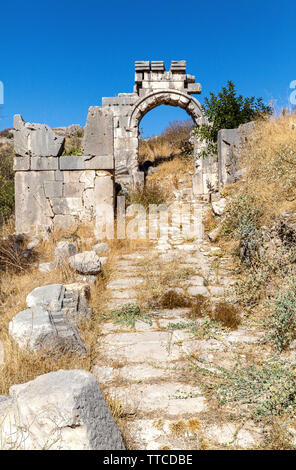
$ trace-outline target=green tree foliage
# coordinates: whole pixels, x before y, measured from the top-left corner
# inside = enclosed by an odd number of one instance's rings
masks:
[[[236,128],[240,125],[256,119],[260,119],[264,118],[272,113],[272,107],[264,105],[262,98],[248,97],[244,98],[242,95],[238,95],[233,82],[228,80],[227,86],[223,87],[221,91],[216,95],[211,91],[209,98],[206,97],[204,101],[203,110],[209,122],[195,129],[195,134],[202,140],[208,141],[208,150],[204,153],[209,154],[217,151],[217,145],[218,131],[221,129],[232,129]]]
[[[12,146],[3,146],[0,150],[0,224],[7,218],[11,215],[14,209],[14,183],[13,160],[13,151]]]

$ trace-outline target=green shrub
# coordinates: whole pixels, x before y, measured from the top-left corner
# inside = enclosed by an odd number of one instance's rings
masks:
[[[0,147],[0,224],[7,218],[11,215],[14,209],[14,182],[13,159],[14,155],[13,150],[11,146],[6,146],[4,147]]]
[[[253,364],[249,366],[244,366],[238,363],[230,370],[223,368],[217,367],[217,383],[213,386],[214,392],[223,404],[232,403],[240,404],[241,416],[247,416],[256,421],[265,420],[272,423],[275,417],[286,415],[293,417],[296,410],[296,379],[295,368],[289,364],[277,358],[272,357],[261,364]]]
[[[265,324],[268,330],[267,339],[271,340],[279,352],[286,348],[296,336],[296,283],[294,283],[289,287],[284,288],[273,301],[267,304],[273,308],[273,313],[270,317],[266,319]]]
[[[202,140],[206,140],[209,145],[208,149],[204,151],[204,156],[217,152],[217,145],[218,131],[221,129],[232,129],[236,128],[240,125],[259,118],[264,118],[272,113],[272,109],[264,104],[262,98],[245,98],[241,95],[237,95],[234,83],[232,81],[228,81],[226,86],[216,95],[211,91],[209,98],[204,98],[203,110],[209,121],[209,124],[204,124],[198,128],[195,128],[195,134]]]

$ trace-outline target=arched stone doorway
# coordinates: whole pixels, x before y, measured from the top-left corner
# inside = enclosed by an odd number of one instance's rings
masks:
[[[201,85],[195,82],[195,77],[186,73],[186,61],[171,61],[170,71],[165,71],[164,61],[137,61],[135,65],[135,83],[133,93],[121,93],[116,97],[102,98],[102,107],[91,107],[89,110],[82,149],[83,155],[90,155],[97,156],[113,154],[114,159],[115,177],[120,184],[131,185],[144,184],[144,174],[139,171],[138,158],[138,150],[139,124],[144,115],[157,106],[164,105],[176,106],[184,109],[198,126],[206,121],[200,104],[197,99],[190,95],[201,93]],[[202,159],[198,159],[200,144],[195,138],[194,148],[196,174],[193,179],[193,184],[196,193],[204,194],[207,190]],[[214,171],[211,166],[206,172]]]

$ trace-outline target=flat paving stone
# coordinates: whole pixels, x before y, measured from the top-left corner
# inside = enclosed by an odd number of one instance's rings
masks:
[[[192,276],[186,281],[186,285],[203,286],[205,285],[205,281],[203,277],[201,276]]]
[[[225,288],[220,286],[207,286],[209,291],[212,296],[219,297],[223,297],[225,293]]]
[[[167,415],[178,416],[190,413],[199,413],[205,411],[207,407],[206,401],[202,394],[200,388],[191,386],[180,382],[166,382],[168,383],[150,384],[133,384],[122,387],[110,387],[108,391],[112,397],[118,399],[124,407],[132,412],[138,411],[145,412],[157,412],[161,411],[163,415]]]
[[[187,291],[189,295],[196,296],[198,295],[209,296],[209,292],[207,288],[205,286],[201,286],[195,285],[196,286],[192,286],[188,287]]]
[[[135,286],[140,284],[143,282],[143,278],[136,277],[134,278],[124,278],[116,279],[108,283],[106,286],[107,289],[123,289],[131,287],[135,287]]]
[[[158,329],[157,323],[153,321],[152,326],[149,324],[144,322],[138,321],[135,323],[135,327],[134,329],[130,328],[130,326],[124,324],[112,323],[114,322],[106,323],[102,324],[101,328],[100,329],[101,333],[105,335],[114,332],[127,332],[139,331],[137,332],[146,331],[150,331],[154,329]]]
[[[133,439],[135,449],[140,450],[199,450],[199,445],[196,433],[190,433],[190,426],[184,429],[184,432],[176,435],[175,429],[179,427],[180,420],[176,417],[171,417],[168,419],[139,419],[135,421],[127,421],[126,424],[128,430]],[[181,421],[184,425],[189,424],[187,419]]]
[[[137,296],[137,292],[135,290],[131,289],[125,289],[127,290],[119,291],[112,290],[112,298],[115,299],[127,299],[134,298]]]
[[[235,435],[238,426],[232,423],[226,423],[221,425],[214,425],[208,428],[206,432],[206,437],[211,440],[221,445],[226,444],[230,444],[244,449],[252,448],[255,444],[255,440],[251,432],[245,429],[240,429],[237,433],[237,435]]]
[[[107,367],[95,365],[92,370],[92,372],[95,376],[97,379],[99,384],[104,384],[112,382],[119,374],[119,369],[116,369],[111,367]]]
[[[118,360],[119,359],[132,363],[145,362],[154,362],[165,363],[174,360],[179,360],[185,355],[180,345],[174,343],[174,333],[163,331],[159,332],[155,331],[148,331],[146,332],[136,332],[126,333],[110,334],[100,339],[100,345],[108,350],[108,357]]]

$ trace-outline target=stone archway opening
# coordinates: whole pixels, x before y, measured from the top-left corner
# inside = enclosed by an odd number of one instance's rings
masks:
[[[129,127],[129,131],[138,139],[138,143],[135,154],[136,161],[139,162],[139,134],[140,124],[143,118],[152,110],[163,105],[168,106],[177,107],[184,110],[189,118],[191,118],[193,123],[198,126],[202,123],[204,119],[200,103],[196,99],[177,90],[168,90],[164,92],[159,90],[149,94],[139,101],[135,106],[130,116],[128,125]]]
[[[144,173],[139,170],[138,154],[139,142],[139,125],[142,119],[149,111],[161,105],[168,105],[183,108],[192,119],[194,123],[198,126],[206,122],[200,103],[191,95],[201,93],[201,85],[195,82],[195,76],[186,73],[186,61],[172,61],[168,72],[163,61],[136,61],[135,66],[135,85],[132,93],[121,93],[114,97],[102,99],[102,107],[94,106],[90,108],[85,129],[84,140],[85,144],[82,149],[83,154],[97,156],[113,154],[114,163],[115,179],[121,186],[135,186],[144,184]],[[212,169],[208,167],[206,176],[204,176],[203,161],[197,157],[200,151],[200,143],[196,140],[194,147],[195,176],[194,181],[195,192],[202,194],[207,191],[205,180]]]
[[[193,144],[192,133],[194,122],[184,109],[167,105],[159,105],[145,114],[139,122],[139,138],[138,159],[140,171],[144,171],[146,176],[156,173],[159,169],[160,164],[163,171],[166,163],[168,172],[170,172],[169,167],[173,169],[173,165],[169,165],[169,162],[182,160],[188,164],[188,171],[192,172],[193,166]]]

